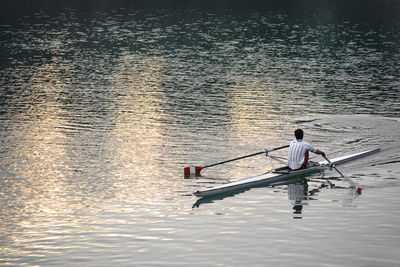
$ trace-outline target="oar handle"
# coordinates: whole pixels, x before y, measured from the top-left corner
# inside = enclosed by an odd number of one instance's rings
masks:
[[[333,166],[332,162],[325,156],[323,156],[328,163],[332,166]]]
[[[344,178],[345,178],[345,175],[339,171],[333,163],[325,156],[323,156],[332,167]]]

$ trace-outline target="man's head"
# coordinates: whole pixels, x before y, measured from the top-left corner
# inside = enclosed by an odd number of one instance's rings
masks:
[[[295,131],[295,135],[296,139],[303,139],[304,133],[302,129],[298,129],[296,130]]]

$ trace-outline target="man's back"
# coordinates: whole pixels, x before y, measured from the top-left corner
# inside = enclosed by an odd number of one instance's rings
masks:
[[[309,144],[301,139],[296,139],[291,142],[288,154],[288,160],[287,164],[290,169],[294,170],[302,168],[304,163],[308,160],[308,151],[314,152],[314,154],[317,150]]]

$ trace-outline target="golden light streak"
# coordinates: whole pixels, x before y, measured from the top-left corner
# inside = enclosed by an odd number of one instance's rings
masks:
[[[160,181],[158,177],[163,177],[163,171],[159,165],[160,159],[162,156],[162,149],[164,138],[161,125],[164,114],[162,104],[164,92],[160,89],[163,75],[163,64],[162,59],[156,56],[138,55],[129,54],[127,53],[119,60],[120,64],[116,69],[113,79],[113,88],[119,92],[116,98],[116,103],[119,108],[116,115],[115,128],[113,132],[114,139],[110,141],[115,153],[113,165],[117,166],[114,171],[115,176],[129,183],[118,192],[120,198],[127,199],[131,199],[137,202],[155,202],[160,196],[159,192],[162,188],[165,181]]]

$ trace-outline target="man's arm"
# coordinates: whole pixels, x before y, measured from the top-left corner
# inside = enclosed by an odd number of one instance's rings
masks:
[[[325,157],[325,153],[324,152],[317,149],[315,153],[323,156],[324,157]]]

